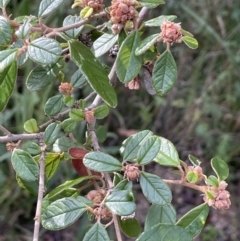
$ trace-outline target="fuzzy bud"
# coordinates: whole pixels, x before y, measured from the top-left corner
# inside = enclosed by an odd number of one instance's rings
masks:
[[[94,121],[94,109],[87,111],[84,112],[84,118],[86,122],[91,123]]]
[[[127,165],[123,167],[124,171],[124,177],[125,177],[130,181],[134,180],[138,180],[140,173],[140,171],[137,164],[127,164]]]
[[[86,198],[95,203],[100,204],[104,198],[106,194],[106,191],[102,189],[100,190],[93,190],[89,191],[87,195],[86,194]]]
[[[71,96],[71,95],[73,91],[73,87],[70,83],[66,82],[62,82],[59,87],[59,92],[63,94],[64,95]]]
[[[161,26],[161,37],[163,38],[163,42],[168,43],[178,42],[177,43],[181,42],[182,35],[182,31],[181,28],[180,23],[175,23],[167,20],[163,22]]]

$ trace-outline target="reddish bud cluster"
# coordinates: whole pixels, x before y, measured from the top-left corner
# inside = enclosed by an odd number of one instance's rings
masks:
[[[91,201],[92,201],[96,204],[100,204],[103,200],[106,194],[106,190],[101,189],[99,190],[93,190],[89,191],[87,195],[86,194],[86,198],[87,198]]]
[[[214,208],[219,209],[229,209],[229,208],[231,204],[230,197],[230,193],[226,190],[225,190],[228,184],[224,181],[221,181],[218,187],[210,187],[208,191],[210,191],[213,196],[213,198],[210,198],[206,193],[203,198],[206,203]]]
[[[62,82],[59,87],[59,92],[65,95],[71,96],[71,95],[73,91],[73,87],[70,83],[66,82]]]
[[[136,18],[138,15],[138,13],[135,8],[137,5],[137,1],[135,0],[112,0],[112,4],[109,9],[110,9],[110,14],[111,20],[113,24],[112,29],[113,33],[118,34],[121,30],[122,28],[126,26],[129,29],[131,26],[133,29],[133,22],[134,24]]]
[[[163,22],[161,26],[161,37],[163,38],[163,42],[167,43],[171,43],[175,42],[180,43],[182,40],[182,30],[180,24],[181,23],[175,23],[167,20]]]
[[[136,180],[139,178],[140,172],[139,167],[138,169],[138,164],[125,164],[127,165],[123,167],[124,173],[124,177],[126,177],[129,181]]]
[[[136,77],[132,80],[129,82],[125,84],[125,86],[132,90],[132,89],[136,89],[134,90],[140,89],[141,85],[141,83],[139,75],[136,76],[138,77]]]
[[[103,0],[75,0],[75,2],[72,7],[72,8],[78,6],[85,8],[83,7],[89,7],[93,8],[93,12],[97,13],[98,12],[102,11],[104,8]]]

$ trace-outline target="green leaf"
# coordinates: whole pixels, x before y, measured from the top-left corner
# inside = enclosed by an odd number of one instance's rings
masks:
[[[153,136],[151,137],[150,137],[143,143],[138,152],[137,157],[138,162],[140,165],[144,165],[152,161],[157,155],[160,149],[160,140],[157,136]]]
[[[140,185],[145,196],[151,203],[161,205],[165,205],[171,202],[172,198],[172,194],[171,191],[167,185],[161,178],[156,175],[145,172],[141,172],[140,177]]]
[[[146,2],[140,1],[142,2],[138,2],[142,5],[141,6],[151,9],[158,7],[160,5],[157,3],[152,3]]]
[[[65,120],[61,123],[61,126],[65,132],[69,133],[73,131],[76,127],[77,122],[73,120],[70,118]]]
[[[22,180],[29,181],[33,181],[38,180],[39,171],[39,167],[35,161],[28,152],[18,149],[14,149],[11,160],[12,162],[13,167],[16,172],[16,173]]]
[[[89,6],[87,6],[83,8],[80,12],[80,17],[84,19],[85,18],[87,18],[91,16],[93,12],[93,8]]]
[[[88,230],[83,239],[83,241],[110,241],[110,239],[106,230],[102,224],[96,222],[92,227]]]
[[[122,166],[122,164],[116,159],[110,155],[105,153],[99,152],[91,152],[87,154],[86,154],[83,159],[83,162],[86,167],[92,170],[100,172],[112,172],[121,170]]]
[[[165,52],[160,55],[159,59],[155,62],[152,74],[152,78],[153,88],[155,89],[156,93],[162,96],[168,93],[172,88],[177,78],[177,67],[174,59],[170,51],[166,50]]]
[[[53,202],[46,208],[45,212],[41,215],[41,219],[43,227],[50,230],[57,230],[65,228],[69,226],[75,222],[86,210],[86,206],[85,204],[80,202],[76,199],[72,197],[67,197],[69,198],[64,198],[57,200]]]
[[[207,184],[213,186],[214,187],[218,187],[219,186],[219,182],[218,178],[212,175],[210,175],[207,179]]]
[[[26,85],[29,90],[34,91],[43,89],[50,85],[52,82],[58,78],[58,74],[60,70],[64,67],[64,62],[63,58],[60,58],[59,61],[54,64],[50,65],[44,65],[46,66],[39,65],[34,68],[28,75]]]
[[[38,185],[38,180],[32,181],[27,181],[22,179],[18,176],[16,176],[16,181],[17,179],[18,185],[22,188],[27,189],[30,193],[36,196],[37,196],[38,192],[38,188],[39,184]]]
[[[65,0],[42,0],[39,7],[38,15],[39,19],[40,17],[43,18],[45,17],[56,10],[63,4]]]
[[[47,152],[45,156],[45,175],[48,181],[52,176],[53,176],[57,169],[59,165],[61,157],[62,157],[62,155],[58,153],[53,153]]]
[[[111,212],[120,216],[125,216],[133,214],[136,208],[136,204],[132,201],[133,199],[132,193],[128,191],[124,190],[119,190],[121,191],[113,191],[105,200],[105,204],[106,206]]]
[[[187,36],[183,36],[182,39],[183,41],[189,48],[194,49],[198,48],[198,42],[195,38]]]
[[[27,150],[31,155],[37,155],[41,153],[41,149],[39,145],[38,144],[34,142],[30,142],[28,145]]]
[[[0,0],[0,8],[6,7],[10,0]]]
[[[141,41],[140,45],[136,48],[135,54],[138,55],[136,56],[144,54],[150,47],[156,43],[159,37],[159,32],[158,34],[154,34],[149,36],[142,41]]]
[[[165,20],[173,21],[173,20],[177,18],[177,16],[173,15],[162,15],[155,18],[151,19],[147,21],[146,21],[144,25],[148,27],[160,27]]]
[[[97,119],[102,119],[106,117],[109,113],[109,109],[108,106],[104,105],[101,105],[94,109],[94,117]]]
[[[70,15],[66,17],[63,22],[63,27],[67,26],[80,22],[82,19],[81,18],[77,16],[72,16]],[[77,38],[81,31],[83,27],[84,26],[79,26],[81,27],[71,29],[66,31],[65,30],[65,34],[69,36],[71,38]]]
[[[141,56],[137,56],[136,57],[135,52],[140,43],[140,37],[138,31],[134,31],[130,34],[129,34],[122,44],[119,50],[116,61],[116,73],[120,81],[126,83],[130,81],[136,77],[140,70],[142,63],[142,58]]]
[[[169,204],[162,206],[153,204],[149,209],[147,214],[144,229],[144,231],[146,231],[150,229],[154,226],[161,223],[168,224],[175,224],[176,220],[176,212],[172,205],[170,204]]]
[[[155,161],[161,165],[168,166],[174,166],[176,167],[180,165],[180,163],[178,153],[176,149],[172,143],[168,140],[162,137],[159,137],[161,144],[160,143],[160,148],[159,152],[157,156],[154,160]]]
[[[130,160],[136,158],[137,156],[138,151],[143,143],[150,137],[154,134],[152,132],[148,130],[144,130],[132,136],[131,136],[124,141],[122,146],[120,150],[121,153],[123,153],[123,159],[126,160]]]
[[[116,172],[114,172],[113,184],[115,188],[119,182],[120,183],[123,179],[123,176],[120,174]]]
[[[84,119],[84,114],[82,110],[78,109],[72,109],[69,114],[69,116],[72,120],[76,121],[80,121]]]
[[[58,95],[54,96],[48,99],[48,100],[45,105],[44,110],[45,114],[49,116],[53,116],[59,113],[61,110],[63,106],[63,96],[61,95]]]
[[[42,37],[34,40],[29,44],[28,48],[28,52],[29,56],[34,62],[44,65],[53,64],[57,62],[61,54],[62,50],[61,46],[60,45],[56,40],[44,37]]]
[[[116,93],[113,87],[110,85],[108,77],[106,72],[99,61],[96,59],[90,49],[88,48],[83,44],[78,41],[74,40],[70,40],[69,43],[70,49],[70,53],[71,57],[75,63],[80,69],[91,86],[100,96],[107,104],[113,107],[117,106],[117,98]]]
[[[37,124],[36,120],[32,118],[32,119],[29,120],[24,123],[24,130],[29,133],[34,133],[38,132],[39,129]]]
[[[194,208],[184,215],[176,224],[177,225],[181,227],[185,228],[186,231],[193,237],[197,236],[200,233],[204,226],[209,212],[209,206],[205,203],[202,204]]]
[[[18,55],[17,56],[17,63],[18,67],[22,67],[27,61],[28,59],[28,55],[27,51],[24,51],[24,52]],[[18,40],[14,42],[11,46],[13,48],[18,48],[18,49],[23,47],[24,45],[23,41],[20,39],[16,39]]]
[[[229,169],[226,163],[221,159],[217,157],[216,157],[211,160],[211,165],[214,171],[218,177],[219,180],[224,180],[228,177],[229,173]]]
[[[76,146],[77,145],[73,143],[70,139],[70,138],[64,136],[56,140],[54,144],[53,145],[53,151],[56,152],[67,152],[70,147]]]
[[[2,16],[0,16],[0,46],[6,46],[10,43],[12,35],[11,27],[7,20]],[[0,2],[1,5],[1,2],[2,1],[2,5],[3,3],[4,5],[3,0],[2,0],[1,0]]]
[[[191,163],[195,166],[199,166],[201,163],[198,159],[198,158],[190,154],[189,153],[188,157]]]
[[[44,133],[44,141],[46,145],[50,145],[55,142],[58,137],[59,134],[61,129],[60,125],[59,125],[56,123],[51,123],[46,129]]]
[[[31,20],[31,16],[27,19],[25,19],[23,23],[15,33],[18,38],[23,39],[27,38],[31,29],[32,25],[30,24]]]
[[[78,70],[72,75],[70,83],[73,87],[78,88],[79,88],[85,84],[86,83],[86,79],[80,70]]]
[[[114,191],[124,190],[128,190],[131,191],[133,186],[132,182],[127,180],[128,179],[125,179],[121,181],[114,187]]]
[[[191,183],[197,183],[199,178],[198,179],[198,174],[197,173],[193,171],[189,171],[186,176],[188,182]]]
[[[0,102],[0,111],[1,113],[4,109],[12,93],[15,83],[17,75],[17,64],[15,60],[10,66],[1,72],[0,73],[0,91],[1,95]]]
[[[160,224],[153,226],[153,227],[145,232],[144,231],[136,241],[192,241],[192,238],[184,228],[177,226],[169,224]]]
[[[93,44],[93,46],[92,46],[95,57],[97,58],[101,56],[110,50],[115,43],[116,43],[118,39],[118,35],[111,34],[105,33],[97,39]]]
[[[17,53],[17,49],[9,49],[1,51],[0,52],[0,73],[2,73],[7,67],[11,66],[14,61],[15,61]],[[2,77],[0,80],[0,84],[2,81]]]
[[[75,102],[75,99],[73,97],[69,96],[64,96],[63,101],[66,106],[70,107],[70,108],[74,106]]]
[[[51,199],[52,199],[66,190],[76,185],[77,185],[86,180],[92,179],[92,176],[87,176],[83,177],[80,177],[76,179],[72,180],[69,180],[60,185],[54,189],[47,195],[48,197],[46,198]]]
[[[96,133],[98,140],[99,143],[101,143],[105,141],[107,137],[107,130],[105,126],[96,126],[95,129],[96,129]]]
[[[120,222],[119,220],[121,230],[125,235],[131,238],[133,238],[138,237],[141,232],[141,226],[137,219],[133,218],[135,219],[130,219],[122,220],[120,218]]]

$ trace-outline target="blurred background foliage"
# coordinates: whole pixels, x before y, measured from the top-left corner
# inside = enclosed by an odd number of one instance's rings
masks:
[[[150,129],[156,134],[171,140],[176,146],[182,160],[187,160],[188,153],[197,156],[202,162],[205,173],[209,175],[209,167],[210,159],[214,156],[220,157],[230,165],[229,188],[232,194],[232,208],[225,212],[212,210],[208,224],[198,239],[202,241],[235,241],[240,240],[239,222],[240,208],[239,204],[240,192],[238,186],[240,182],[240,76],[239,72],[240,62],[240,1],[232,0],[204,0],[200,1],[190,0],[167,0],[166,4],[160,6],[149,14],[148,19],[161,15],[178,15],[176,22],[181,22],[182,28],[191,32],[199,42],[199,48],[195,50],[190,50],[183,44],[176,44],[172,45],[172,51],[178,67],[178,80],[172,91],[164,97],[150,96],[144,88],[137,91],[128,90],[121,83],[117,84],[119,104],[101,124],[105,126],[108,131],[108,139],[103,143],[104,149],[114,154],[118,154],[118,149],[123,139],[135,131],[146,129]],[[31,240],[36,198],[18,186],[10,161],[10,153],[7,153],[4,145],[0,145],[0,241],[24,241]],[[4,112],[0,114],[0,123],[14,133],[23,133],[23,123],[30,118],[35,118],[40,125],[46,120],[43,109],[48,98],[57,92],[58,83],[54,83],[50,88],[40,92],[31,92],[26,89],[25,82],[29,72],[34,66],[29,61],[20,72],[14,92],[7,107]],[[86,218],[82,218],[78,223],[65,230],[57,232],[42,231],[41,240],[52,241],[66,240],[70,241],[81,240]],[[37,14],[38,1],[22,0],[23,1],[11,0],[8,9],[8,13],[12,13],[13,18],[22,15]],[[190,190],[174,188],[174,192],[180,196],[173,204],[181,211],[182,206],[188,209],[201,202],[201,197]],[[69,162],[63,162],[49,184],[49,188],[54,187],[68,179],[78,177]],[[66,6],[61,8],[57,13],[47,18],[47,25],[54,26],[61,26],[64,17],[70,14],[76,14],[78,10],[70,8],[72,2],[66,1]],[[84,141],[84,124],[80,124],[75,133],[79,141]],[[67,77],[76,70],[66,64],[64,71]],[[83,97],[90,89],[86,88],[74,94],[79,98]],[[112,60],[106,55],[104,59],[108,62]],[[157,32],[159,29],[152,29],[147,31]],[[141,203],[141,208],[147,207],[145,203]],[[164,49],[160,45],[159,50]]]

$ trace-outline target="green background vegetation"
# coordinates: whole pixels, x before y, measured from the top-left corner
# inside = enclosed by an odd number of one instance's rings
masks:
[[[109,131],[107,140],[103,143],[105,149],[113,154],[117,154],[118,148],[125,137],[122,131],[149,129],[155,133],[172,141],[176,146],[182,160],[186,160],[189,153],[196,156],[202,161],[204,171],[208,174],[210,159],[214,156],[220,157],[230,165],[229,188],[231,193],[232,209],[225,211],[211,211],[207,225],[198,240],[205,241],[235,241],[240,240],[240,232],[237,228],[240,211],[239,201],[240,193],[238,186],[240,182],[240,76],[239,72],[240,62],[240,1],[232,0],[204,0],[200,1],[190,0],[168,0],[166,4],[159,7],[151,12],[149,19],[161,14],[178,16],[176,21],[181,23],[182,27],[192,33],[199,43],[199,48],[195,50],[188,49],[184,44],[176,44],[172,47],[178,68],[178,80],[174,87],[166,97],[150,96],[144,88],[138,91],[130,91],[118,82],[117,87],[119,104],[102,123]],[[18,186],[10,161],[10,156],[4,145],[0,145],[0,241],[24,241],[31,240],[35,210],[36,198]],[[23,133],[23,123],[30,118],[34,118],[41,124],[46,118],[43,113],[43,107],[49,97],[57,91],[58,83],[54,83],[50,88],[40,92],[31,92],[26,89],[25,82],[28,74],[33,66],[29,63],[23,69],[19,70],[19,75],[15,89],[6,110],[0,114],[0,123],[14,133]],[[70,241],[81,240],[81,233],[84,229],[84,218],[75,225],[65,230],[57,232],[42,231],[42,240],[51,241],[66,240]],[[174,188],[174,204],[178,212],[185,212],[195,205],[201,203],[201,198],[198,193],[180,188]],[[36,13],[38,6],[38,1],[23,0],[19,1],[14,0],[9,6],[8,11],[14,17]],[[70,163],[66,162],[61,164],[50,185],[56,186],[66,180],[77,176]],[[60,26],[65,16],[69,14],[75,14],[78,10],[70,8],[72,2],[66,2],[66,6],[61,8],[57,13],[47,19],[47,25],[54,26]],[[80,124],[75,133],[80,142],[84,135],[84,124]],[[79,98],[88,92],[87,88],[75,94]],[[68,77],[74,70],[69,69],[67,64],[64,70]],[[106,61],[112,61],[108,57]]]

